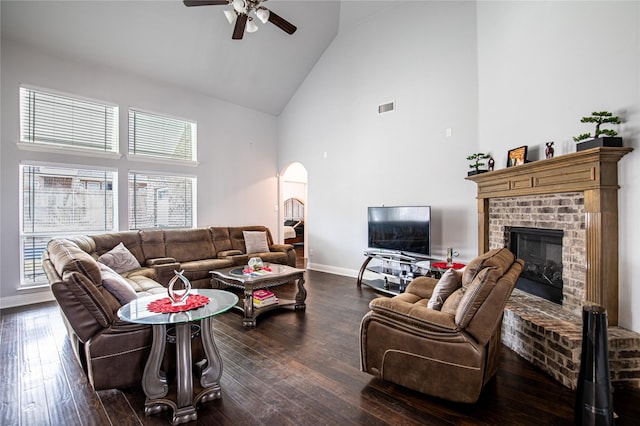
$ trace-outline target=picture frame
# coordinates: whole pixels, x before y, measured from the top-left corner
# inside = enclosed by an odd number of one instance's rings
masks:
[[[507,160],[507,167],[512,167],[520,165],[525,164],[527,160],[526,161],[527,156],[528,146],[520,146],[522,147],[515,148],[508,151]]]

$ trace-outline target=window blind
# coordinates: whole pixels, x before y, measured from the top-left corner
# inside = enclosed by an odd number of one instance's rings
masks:
[[[197,124],[194,122],[158,115],[133,109],[129,109],[129,154],[142,155],[174,160],[196,161],[196,144]]]
[[[73,97],[26,87],[20,87],[20,138],[22,142],[72,147],[77,149],[96,150],[107,152],[118,152],[118,106]]]
[[[25,164],[20,166],[21,206],[21,237],[22,285],[42,284],[46,281],[41,265],[41,255],[49,240],[57,235],[114,231],[116,226],[117,180],[117,172]]]
[[[191,177],[156,175],[136,172],[130,172],[128,176],[129,208],[129,229],[168,228],[190,228],[194,226],[195,220],[194,215],[195,211],[194,206],[195,189],[196,179]]]

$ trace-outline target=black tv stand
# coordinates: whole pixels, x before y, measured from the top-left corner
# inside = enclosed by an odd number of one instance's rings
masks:
[[[364,252],[366,258],[361,267],[358,276],[357,283],[357,287],[361,288],[362,284],[382,293],[393,295],[404,292],[405,287],[413,278],[424,274],[419,271],[425,267],[416,265],[419,262],[438,260],[427,256],[418,257],[414,254],[408,254],[400,252],[387,252],[375,250],[369,250]],[[363,276],[366,270],[380,275],[381,279],[363,281]],[[370,266],[370,262],[375,259],[379,261],[376,265]],[[390,278],[398,282],[391,282]],[[428,269],[425,273],[429,273]]]

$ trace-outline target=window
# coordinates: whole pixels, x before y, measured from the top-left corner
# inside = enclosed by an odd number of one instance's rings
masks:
[[[20,165],[21,201],[20,205],[21,225],[21,238],[22,286],[47,283],[41,267],[41,255],[49,240],[55,236],[114,231],[117,225],[116,209],[117,197],[117,175],[115,171],[82,169],[44,165]]]
[[[161,158],[171,160],[178,160],[196,162],[196,141],[197,127],[196,123],[140,111],[133,109],[129,109],[129,154]]]
[[[20,87],[20,139],[22,143],[88,151],[118,153],[118,106],[69,96],[26,87]]]
[[[128,178],[129,204],[129,229],[141,229],[158,227],[163,228],[192,228],[196,222],[195,217],[195,209],[196,179],[192,177],[159,175],[155,175],[138,172],[130,172]]]

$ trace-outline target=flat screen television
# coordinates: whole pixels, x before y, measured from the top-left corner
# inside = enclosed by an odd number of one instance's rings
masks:
[[[380,207],[368,207],[368,248],[394,251],[406,254],[416,254],[430,256],[430,206],[384,206]]]

